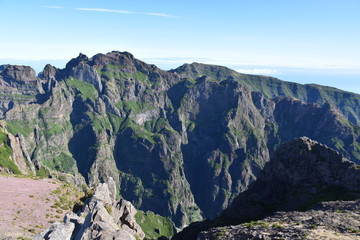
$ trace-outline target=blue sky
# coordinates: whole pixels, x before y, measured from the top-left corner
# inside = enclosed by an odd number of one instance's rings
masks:
[[[275,76],[283,80],[328,85],[351,91],[360,93],[360,0],[305,0],[301,1],[279,0],[270,0],[176,1],[145,1],[141,0],[131,1],[106,1],[78,0],[74,1],[44,0],[23,1],[19,0],[0,0],[1,15],[0,64],[7,63],[29,65],[40,71],[47,62],[59,67],[64,67],[65,63],[81,52],[89,56],[114,50],[131,52],[138,58],[149,63],[153,63],[164,69],[174,68],[186,62],[199,62],[223,65],[242,72]]]

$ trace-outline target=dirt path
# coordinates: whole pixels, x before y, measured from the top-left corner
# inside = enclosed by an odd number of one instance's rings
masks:
[[[53,205],[57,199],[56,195],[50,193],[62,185],[58,182],[50,179],[33,180],[35,179],[20,178],[0,175],[0,239],[4,239],[7,237],[11,237],[15,239],[19,237],[24,237],[21,239],[30,239],[37,233],[50,226],[52,222],[61,220],[66,212],[55,208]]]

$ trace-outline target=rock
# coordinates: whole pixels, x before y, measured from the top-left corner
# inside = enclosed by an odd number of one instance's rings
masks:
[[[70,74],[72,76],[80,80],[88,82],[94,85],[96,89],[100,92],[101,92],[103,87],[101,81],[100,77],[97,72],[94,68],[86,64],[81,62],[78,66],[72,68]]]
[[[56,75],[58,71],[57,68],[49,64],[47,64],[44,68],[42,73],[39,74],[39,77],[45,80],[52,80],[56,78]]]
[[[36,81],[36,74],[34,70],[30,67],[28,66],[8,65],[7,66],[4,70],[3,69],[2,75],[5,80],[6,81],[10,82],[14,81],[26,83],[27,82]]]
[[[75,224],[71,222],[64,223],[60,223],[56,222],[49,228],[39,235],[34,238],[34,240],[43,240],[41,239],[48,240],[68,240],[72,239],[72,234],[74,230],[75,226]]]
[[[352,162],[344,158],[342,154],[324,145],[305,137],[302,137],[283,144],[277,149],[272,158],[265,166],[258,179],[250,185],[248,189],[235,198],[232,204],[216,219],[212,221],[207,221],[191,225],[175,236],[173,240],[180,239],[195,239],[200,232],[205,232],[199,239],[209,239],[207,233],[207,229],[222,225],[232,225],[260,219],[270,215],[277,211],[284,211],[305,210],[317,203],[322,201],[356,199],[360,197],[360,167]],[[280,239],[273,236],[268,237],[265,233],[260,232],[256,233],[251,230],[244,232],[244,227],[237,227],[235,231],[239,230],[239,234],[227,230],[222,231],[220,227],[210,231],[212,235],[221,236],[221,239],[230,239],[233,237],[236,239]],[[303,238],[295,235],[286,239]],[[274,230],[278,233],[280,229]],[[320,211],[317,216],[322,214]],[[286,217],[282,221],[286,221]]]
[[[338,152],[306,137],[302,137],[281,145],[277,150],[271,160],[265,167],[262,173],[254,184],[251,185],[247,191],[237,197],[229,208],[223,213],[230,219],[240,221],[262,217],[276,210],[292,210],[307,206],[317,200],[318,201],[331,195],[335,198],[339,198],[344,197],[352,192],[360,192],[360,169],[352,162],[346,159]]]
[[[198,240],[213,239],[225,240],[230,239],[238,239],[245,240],[256,239],[261,240],[284,239],[332,239],[336,240],[355,239],[360,239],[360,200],[355,201],[341,201],[320,203],[309,210],[304,212],[290,211],[292,212],[278,212],[271,216],[257,221],[253,221],[238,225],[214,228],[201,232],[197,238]]]
[[[139,239],[143,239],[145,235],[140,226],[136,222],[135,218],[136,210],[131,203],[122,199],[117,202],[115,198],[116,191],[115,184],[112,178],[109,178],[108,183],[102,183],[98,185],[92,197],[85,202],[85,205],[81,211],[77,213],[68,213],[65,215],[63,223],[57,223],[53,225],[35,239],[39,240],[43,239],[52,240],[62,239],[58,236],[64,236],[64,239],[86,240],[93,239],[105,240],[112,239],[124,240]]]

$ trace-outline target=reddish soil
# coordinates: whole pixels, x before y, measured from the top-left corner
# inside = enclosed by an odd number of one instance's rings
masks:
[[[0,175],[0,239],[8,239],[8,237],[15,239],[23,237],[19,239],[31,239],[36,234],[43,231],[46,228],[50,226],[52,222],[61,220],[66,213],[51,207],[57,199],[56,195],[50,193],[62,185],[58,182],[51,179],[42,179],[38,180]]]

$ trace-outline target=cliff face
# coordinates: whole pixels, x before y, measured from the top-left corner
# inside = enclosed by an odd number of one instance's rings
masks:
[[[290,139],[306,135],[336,149],[354,162],[360,162],[359,127],[359,95],[325,87],[294,84],[267,77],[240,74],[224,67],[198,64],[186,64],[174,70],[165,71],[136,59],[130,53],[113,52],[106,54],[99,54],[90,58],[82,54],[70,61],[64,69],[57,69],[49,65],[36,77],[28,67],[12,66],[1,66],[0,71],[1,88],[0,109],[8,131],[23,140],[21,145],[38,170],[46,168],[73,174],[80,173],[91,186],[112,176],[120,187],[121,195],[132,202],[136,208],[152,211],[161,215],[171,217],[178,227],[182,227],[194,221],[214,217],[229,205],[234,198],[254,181],[278,145]]]
[[[304,238],[305,234],[310,234],[311,225],[315,224],[325,226],[326,231],[345,228],[341,222],[333,219],[344,219],[346,215],[337,215],[334,209],[337,203],[324,204],[304,213],[282,213],[257,221],[278,211],[307,210],[315,204],[323,201],[346,200],[352,200],[360,197],[360,167],[347,159],[341,154],[330,148],[306,137],[302,137],[281,145],[272,156],[271,161],[267,163],[257,180],[251,184],[247,190],[237,196],[229,207],[215,220],[190,225],[182,232],[176,235],[174,239],[214,239],[218,234],[220,239],[280,239],[281,236],[277,236],[276,229],[282,228],[285,234],[281,237],[296,238]],[[355,206],[354,202],[339,204],[343,209],[350,213]],[[353,228],[356,223],[349,221],[347,228]],[[298,227],[294,229],[295,221],[298,223]],[[324,220],[319,216],[327,216]],[[303,231],[295,231],[300,227]],[[229,227],[220,226],[237,225]],[[326,222],[332,222],[328,226]],[[318,218],[318,220],[309,221]]]
[[[235,198],[231,206],[224,212],[224,216],[233,221],[243,221],[251,218],[256,219],[276,210],[292,210],[301,208],[305,208],[317,200],[329,200],[324,198],[331,197],[330,194],[339,195],[334,198],[347,197],[351,192],[356,193],[360,192],[360,168],[352,162],[343,157],[343,155],[334,150],[305,137],[303,137],[289,142],[280,146],[257,180],[251,185],[247,191]]]

